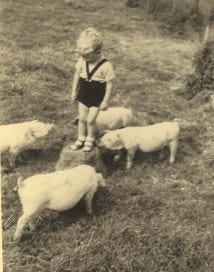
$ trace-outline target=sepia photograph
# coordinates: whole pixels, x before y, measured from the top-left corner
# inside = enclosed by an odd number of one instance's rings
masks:
[[[0,0],[0,129],[1,231],[1,271],[8,272],[214,272],[214,0],[23,0]]]

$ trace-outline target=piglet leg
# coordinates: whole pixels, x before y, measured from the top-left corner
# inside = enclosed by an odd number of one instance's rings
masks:
[[[178,140],[176,139],[174,140],[169,143],[170,153],[169,163],[172,164],[170,163],[174,163],[177,150],[177,144]]]
[[[130,169],[131,168],[133,164],[133,160],[136,152],[136,148],[134,149],[132,149],[128,150],[127,157],[127,169]]]
[[[15,242],[19,242],[23,234],[25,226],[30,222],[32,215],[23,214],[19,219],[17,223],[16,232],[15,230],[14,239]]]
[[[87,193],[85,197],[86,203],[86,209],[87,213],[91,215],[93,214],[92,207],[92,202],[94,194],[96,191],[96,187],[93,188],[92,187],[88,193]]]

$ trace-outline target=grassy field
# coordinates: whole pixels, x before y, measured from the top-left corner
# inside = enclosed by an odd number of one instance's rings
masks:
[[[213,237],[214,223],[213,210],[214,160],[209,151],[213,149],[214,131],[213,111],[209,106],[209,93],[201,92],[192,101],[187,101],[173,89],[193,70],[192,58],[199,45],[193,40],[180,40],[160,35],[157,25],[149,21],[142,10],[125,8],[125,1],[115,0],[68,1],[58,0],[35,1],[31,0],[1,0],[0,49],[0,89],[1,100],[0,115],[2,124],[35,119],[56,123],[56,127],[51,135],[37,142],[33,149],[22,153],[22,161],[13,172],[2,173],[2,199],[3,259],[5,272],[60,272],[64,271],[81,272],[141,272],[209,272],[214,271],[214,248]],[[164,156],[160,159],[159,152],[148,154],[137,154],[133,169],[126,171],[124,161],[114,165],[107,161],[108,173],[107,188],[97,191],[93,204],[95,217],[90,218],[85,214],[83,202],[68,211],[59,213],[45,210],[34,233],[27,233],[20,244],[14,244],[13,237],[17,220],[21,212],[21,205],[17,193],[12,191],[20,175],[27,177],[37,173],[53,171],[62,147],[75,139],[76,130],[71,123],[77,112],[77,107],[70,102],[69,93],[76,60],[75,44],[78,34],[88,26],[96,26],[104,35],[104,54],[114,65],[116,76],[111,106],[124,106],[132,108],[137,118],[137,124],[142,125],[182,118],[190,122],[195,121],[198,126],[182,129],[176,163],[172,166],[167,164],[168,150],[164,151]]]

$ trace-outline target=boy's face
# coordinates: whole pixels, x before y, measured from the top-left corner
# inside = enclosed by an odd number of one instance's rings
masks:
[[[97,61],[100,57],[101,53],[100,51],[94,51],[84,54],[80,55],[84,58],[83,59],[91,63],[93,63]]]

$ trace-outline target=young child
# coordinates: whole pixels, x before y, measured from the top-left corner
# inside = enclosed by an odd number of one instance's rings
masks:
[[[79,121],[78,126],[78,137],[74,144],[70,146],[72,150],[78,150],[83,147],[83,151],[90,151],[93,149],[95,134],[95,125],[96,119],[100,110],[106,110],[111,96],[112,86],[112,81],[115,77],[114,71],[112,65],[102,54],[102,36],[93,28],[88,28],[80,34],[79,38],[77,41],[77,49],[80,54],[80,57],[76,64],[76,70],[73,81],[71,97],[73,101],[78,100]]]

